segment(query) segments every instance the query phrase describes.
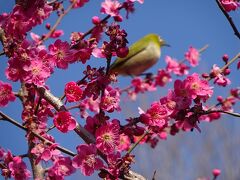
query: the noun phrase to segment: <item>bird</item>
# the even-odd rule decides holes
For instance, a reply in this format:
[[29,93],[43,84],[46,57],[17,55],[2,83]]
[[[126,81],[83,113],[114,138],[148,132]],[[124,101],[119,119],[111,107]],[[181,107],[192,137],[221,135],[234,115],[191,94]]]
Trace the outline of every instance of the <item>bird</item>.
[[164,46],[169,46],[159,35],[151,33],[145,36],[137,41],[129,47],[129,52],[127,56],[123,58],[118,58],[111,64],[110,68],[110,72],[114,72],[120,75],[127,76],[127,75],[132,76],[136,76],[140,75],[155,64],[156,64],[161,54],[161,47]]

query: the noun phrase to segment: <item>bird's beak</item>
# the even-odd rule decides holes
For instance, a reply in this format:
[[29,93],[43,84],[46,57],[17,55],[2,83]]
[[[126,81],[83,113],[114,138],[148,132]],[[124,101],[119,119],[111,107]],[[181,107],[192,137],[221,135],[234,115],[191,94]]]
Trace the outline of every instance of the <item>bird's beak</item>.
[[171,47],[171,46],[164,41],[163,40],[162,46]]

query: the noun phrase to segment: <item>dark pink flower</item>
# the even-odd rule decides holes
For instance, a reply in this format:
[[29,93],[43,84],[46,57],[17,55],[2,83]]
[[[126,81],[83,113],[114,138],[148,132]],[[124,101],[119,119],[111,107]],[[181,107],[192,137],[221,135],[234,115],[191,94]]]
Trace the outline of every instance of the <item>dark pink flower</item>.
[[94,170],[98,170],[103,167],[103,161],[102,163],[101,159],[97,158],[97,149],[94,144],[85,145],[87,144],[84,144],[77,146],[77,151],[79,153],[75,156],[74,157],[72,161],[73,161],[73,167],[78,168],[80,169],[83,175],[88,176],[92,175],[94,172]]
[[82,96],[83,92],[81,88],[79,87],[77,83],[72,81],[73,82],[68,82],[65,86],[65,94],[68,102],[76,102],[80,100]]
[[[76,0],[78,1],[74,4],[73,8],[79,8],[84,6],[85,4],[86,3],[90,0]],[[75,2],[73,1],[75,0],[70,0],[71,3]]]
[[34,163],[38,164],[41,160],[48,161],[51,159],[53,160],[57,158],[61,153],[60,151],[56,149],[57,144],[53,144],[50,146],[48,146],[44,144],[37,144],[31,151],[31,153],[35,155],[36,157],[37,155],[36,162]]
[[167,64],[166,70],[169,72],[173,72],[175,74],[180,76],[181,75],[187,75],[188,73],[188,71],[189,67],[182,63],[177,62],[177,61],[169,56],[166,56],[165,60]]
[[107,14],[111,16],[119,16],[119,9],[121,6],[121,4],[116,0],[104,0],[106,1],[102,2],[101,7],[102,7],[101,10],[102,13]]
[[134,78],[131,82],[132,86],[134,87],[134,91],[136,94],[141,93],[143,93],[147,91],[154,91],[156,90],[156,86],[155,88],[154,84],[146,82],[141,78],[139,77]]
[[194,67],[198,65],[199,61],[199,57],[200,55],[198,50],[192,47],[188,48],[190,49],[185,53],[185,58],[191,65],[192,66]]
[[200,79],[198,74],[196,73],[195,73],[190,76],[187,77],[184,81],[178,80],[175,81],[174,86],[174,91],[177,97],[190,98],[194,99],[197,97],[201,98],[204,101],[208,99],[213,93],[213,91],[211,87],[209,86],[208,81]]
[[54,117],[54,121],[53,119],[54,124],[57,128],[60,131],[64,133],[66,133],[71,130],[75,129],[76,125],[76,121],[71,115],[68,111],[62,111],[58,112]]
[[225,74],[223,74],[221,69],[215,64],[214,63],[212,70],[211,69],[211,74],[214,78],[214,83],[219,84],[217,85],[222,86],[224,87],[230,84],[232,82],[225,76],[223,75]]
[[16,97],[15,96],[12,91],[12,87],[11,84],[2,82],[1,80],[0,83],[0,107],[3,107],[7,105],[9,101],[14,101]]
[[214,169],[213,168],[212,173],[215,178],[221,174],[221,170],[219,169]]
[[113,112],[115,110],[119,111],[121,110],[119,105],[120,101],[120,94],[119,89],[115,89],[110,86],[109,86],[105,89],[104,94],[104,95],[101,99],[100,107],[101,109],[106,111],[109,112]]
[[59,39],[57,40],[56,40],[54,44],[49,45],[49,50],[52,56],[53,61],[56,63],[57,67],[63,69],[67,69],[69,63],[73,62],[75,60],[74,55],[74,51],[72,50],[70,50],[70,46],[67,41],[63,42]]
[[99,150],[105,154],[109,154],[113,153],[119,144],[120,138],[119,129],[120,129],[118,121],[114,121],[110,123],[108,123],[100,127],[96,130],[96,146]]
[[154,103],[150,105],[152,106],[146,111],[147,112],[140,115],[140,119],[143,123],[148,125],[151,126],[156,126],[160,128],[164,127],[167,123],[167,118],[169,114],[168,111],[164,105],[162,105],[158,102],[154,102]]
[[37,59],[32,60],[30,66],[26,66],[22,68],[25,70],[25,76],[23,78],[24,82],[29,83],[29,84],[32,83],[38,86],[42,86],[45,85],[45,81],[46,81],[49,76],[50,78],[51,70],[49,67],[50,66],[45,66],[44,62],[39,58],[35,58]]
[[224,9],[228,12],[238,10],[236,9],[240,7],[240,3],[235,0],[221,0],[221,3]]
[[50,37],[53,38],[57,38],[63,35],[64,35],[64,31],[62,30],[55,30],[51,35]]
[[156,86],[160,86],[162,87],[166,85],[169,81],[172,81],[171,76],[172,75],[168,74],[170,73],[164,70],[160,69],[159,68],[157,76],[155,78],[155,84]]
[[129,0],[127,1],[133,2],[137,1],[141,4],[145,3],[144,2],[144,0]]
[[129,137],[123,134],[120,134],[120,139],[119,146],[118,144],[117,150],[121,152],[122,151],[126,151],[130,148],[131,142]]
[[8,167],[9,165],[9,169],[11,172],[11,176],[15,178],[14,179],[18,180],[22,180],[29,179],[31,175],[30,171],[26,169],[28,168],[27,167],[26,165],[22,160],[20,157],[16,156],[15,156],[9,164]]
[[64,180],[66,175],[67,176],[68,176],[74,173],[75,172],[75,168],[73,167],[72,162],[70,158],[71,157],[59,157],[59,158],[55,160],[53,165],[50,169],[49,167],[48,174],[47,174],[50,180],[51,179]]

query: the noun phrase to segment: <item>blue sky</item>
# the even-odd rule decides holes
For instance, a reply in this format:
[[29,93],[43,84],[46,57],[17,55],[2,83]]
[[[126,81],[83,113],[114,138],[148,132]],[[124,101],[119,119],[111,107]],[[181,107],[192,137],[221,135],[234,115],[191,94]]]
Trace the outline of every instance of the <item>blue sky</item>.
[[[152,1],[148,0],[142,5],[136,3],[136,9],[135,13],[130,15],[129,19],[120,24],[122,28],[126,30],[128,34],[129,45],[148,33],[158,33],[172,47],[163,49],[161,58],[157,65],[148,71],[156,72],[158,68],[165,67],[164,58],[167,54],[177,59],[182,59],[189,46],[200,48],[207,44],[210,46],[201,56],[201,60],[200,65],[196,68],[192,69],[190,73],[197,72],[208,72],[213,64],[223,65],[221,58],[223,54],[227,53],[230,58],[236,55],[240,50],[240,42],[234,34],[228,22],[214,1],[204,0],[200,1],[194,0],[176,1]],[[195,132],[183,133],[176,137],[171,137],[166,141],[160,142],[157,148],[153,150],[146,146],[139,147],[135,150],[136,156],[136,162],[133,168],[137,171],[150,178],[155,170],[157,170],[157,177],[163,179],[182,179],[186,180],[195,179],[201,176],[210,176],[212,168],[220,168],[223,172],[219,179],[235,179],[240,176],[237,167],[240,167],[240,146],[239,148],[240,125],[237,119],[229,116],[224,116],[223,120],[212,123],[202,123],[200,126],[202,133]],[[105,17],[100,12],[100,3],[103,1],[91,1],[82,8],[71,11],[63,20],[58,28],[64,30],[64,35],[61,39],[68,40],[71,32],[76,31],[85,32],[92,27],[91,21],[91,17],[96,15],[101,17]],[[26,150],[26,145],[23,132],[5,122],[0,122],[0,146],[11,149],[16,154],[23,154]],[[63,94],[64,83],[73,80],[77,80],[81,78],[85,65],[79,64],[71,65],[69,71],[57,70],[53,76],[48,80],[48,84],[54,94],[58,96]],[[128,117],[137,115],[137,106],[147,108],[151,102],[158,99],[166,93],[167,89],[158,89],[158,91],[153,93],[140,96],[136,102],[128,104],[122,108],[125,112],[116,115],[120,119],[124,119]],[[72,132],[70,135],[63,135],[58,132],[53,132],[58,142],[74,151],[74,147],[81,142]],[[236,63],[232,68],[232,85],[227,88],[221,88],[217,87],[215,94],[220,94],[224,97],[227,97],[229,88],[239,86],[239,71],[236,70]],[[21,104],[17,101],[11,104],[6,108],[2,108],[1,110],[16,119],[20,120],[21,116]],[[14,4],[13,0],[5,1],[1,1],[0,13],[10,11]],[[4,75],[7,59],[1,56],[0,73],[1,80],[7,81]],[[238,29],[240,29],[240,11],[230,13]],[[87,63],[98,66],[104,66],[105,62],[103,59],[92,59]],[[124,88],[131,79],[130,77],[119,78],[119,85]],[[37,27],[32,30],[34,33],[41,34],[46,32],[45,27]],[[57,16],[52,16],[48,22],[54,23]],[[14,90],[18,91],[19,83],[13,83]],[[67,179],[75,179],[81,175],[78,173]],[[85,178],[83,179],[95,179],[95,177]],[[47,41],[48,44],[54,41]],[[213,99],[212,103],[217,102]],[[238,105],[235,110],[239,109]]]

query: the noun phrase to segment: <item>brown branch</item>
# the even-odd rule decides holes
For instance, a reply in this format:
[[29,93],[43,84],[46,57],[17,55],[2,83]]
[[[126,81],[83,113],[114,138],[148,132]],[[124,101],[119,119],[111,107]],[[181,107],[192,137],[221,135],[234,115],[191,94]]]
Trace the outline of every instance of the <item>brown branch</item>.
[[239,40],[240,38],[240,33],[234,23],[231,17],[225,10],[221,3],[220,4],[219,0],[216,0],[216,2],[218,6],[221,10],[223,14],[224,14],[232,28],[234,32],[234,33],[238,38]]
[[[17,127],[29,133],[30,133],[39,139],[47,144],[51,145],[54,144],[54,143],[46,139],[37,133],[33,132],[34,131],[29,132],[29,130],[25,127],[23,126],[15,120],[2,112],[3,111],[0,111],[0,115],[3,119]],[[56,149],[60,150],[62,152],[71,156],[73,156],[76,154],[71,151],[65,148],[58,145],[57,147],[56,145]]]
[[208,111],[207,111],[203,114],[209,114],[213,113],[218,112],[230,115],[236,117],[240,117],[240,114],[238,113],[231,112],[222,110],[210,110]]

